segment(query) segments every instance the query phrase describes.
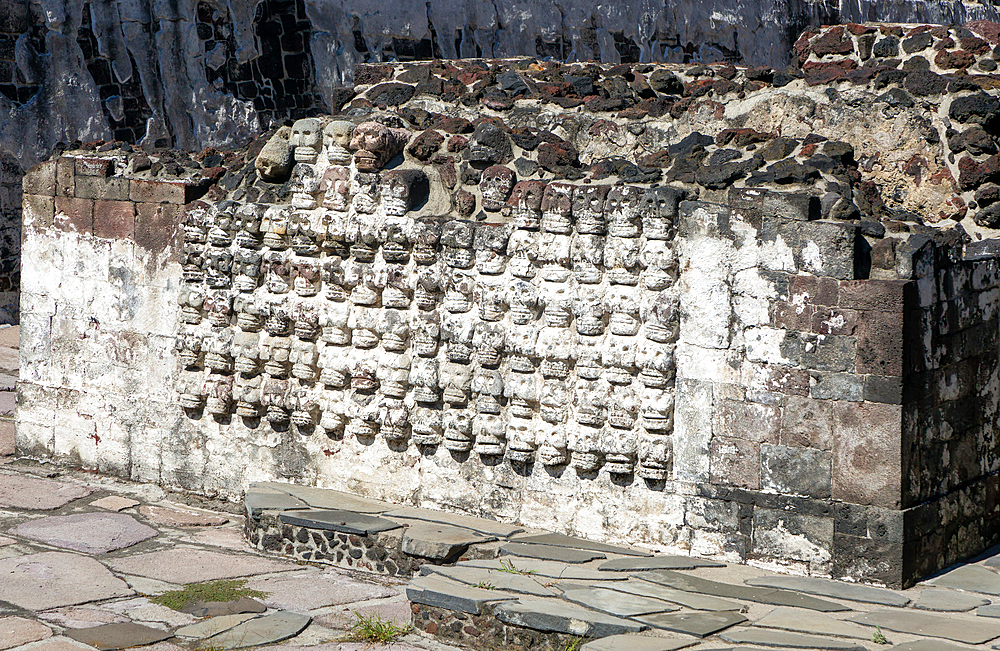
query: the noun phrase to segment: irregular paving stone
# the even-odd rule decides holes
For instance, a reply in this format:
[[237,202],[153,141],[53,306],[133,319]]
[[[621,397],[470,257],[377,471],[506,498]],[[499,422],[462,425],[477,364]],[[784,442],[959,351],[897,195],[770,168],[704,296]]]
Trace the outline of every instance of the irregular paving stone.
[[6,649],[52,637],[52,629],[38,622],[20,617],[1,617],[0,622],[0,650]]
[[312,508],[351,511],[356,513],[371,514],[383,513],[396,507],[392,504],[330,489],[326,489],[273,482],[251,483],[250,488],[268,488],[286,493],[300,499]]
[[758,644],[775,647],[830,650],[835,651],[866,651],[865,647],[854,643],[815,636],[775,631],[744,630],[735,632],[729,632],[719,635],[723,640],[738,644]]
[[500,556],[517,556],[575,564],[588,562],[592,560],[606,558],[604,554],[600,552],[579,550],[548,545],[540,545],[517,543],[507,543],[500,548]]
[[946,612],[965,612],[978,607],[989,605],[991,601],[980,597],[947,589],[924,589],[917,600],[912,606],[917,609]]
[[293,637],[306,628],[311,620],[310,616],[296,613],[281,612],[252,619],[214,636],[205,639],[202,644],[202,648],[218,647],[224,649],[234,649],[273,643]]
[[64,636],[54,636],[44,640],[34,643],[29,647],[30,651],[93,651],[93,647],[81,643]]
[[498,601],[516,600],[518,595],[501,591],[473,587],[446,579],[439,576],[423,576],[411,580],[406,589],[406,596],[411,602],[474,614],[480,614],[485,604]]
[[781,629],[798,632],[854,638],[867,640],[871,639],[871,631],[861,626],[816,613],[806,612],[796,609],[779,607],[758,620],[753,625],[760,627]]
[[134,594],[126,583],[109,572],[107,568],[92,558],[64,552],[44,552],[0,560],[0,600],[30,610],[44,610]]
[[71,638],[102,650],[112,650],[151,644],[172,637],[169,632],[130,622],[106,624],[91,628],[73,629],[67,631],[66,635]]
[[684,640],[670,639],[637,635],[614,635],[589,642],[582,647],[580,651],[674,651],[696,644],[691,640]]
[[245,551],[247,547],[247,543],[242,534],[242,529],[230,527],[221,527],[219,528],[203,528],[193,529],[189,535],[191,541],[197,543],[241,551]]
[[98,499],[90,503],[90,506],[110,511],[118,512],[139,505],[139,501],[114,495]]
[[563,590],[563,597],[569,601],[616,616],[627,617],[656,613],[678,611],[678,607],[660,600],[638,595],[624,593],[602,588],[577,588]]
[[480,568],[456,566],[445,566],[423,565],[420,569],[423,574],[437,574],[456,581],[471,585],[486,584],[500,590],[537,596],[556,596],[557,592],[541,585],[530,576],[509,572]]
[[728,598],[741,599],[775,605],[792,606],[825,612],[834,612],[850,610],[847,606],[783,590],[742,586],[717,582],[666,570],[641,573],[641,579],[661,584],[675,589]]
[[994,604],[986,606],[978,608],[976,614],[979,616],[996,618],[1000,618],[1000,604]]
[[131,599],[105,603],[104,608],[126,615],[130,620],[145,623],[156,623],[163,624],[167,627],[173,627],[187,625],[195,621],[195,617],[189,614],[180,612],[162,605],[154,603],[144,596]]
[[401,546],[403,553],[413,556],[438,560],[452,559],[473,544],[495,541],[497,537],[491,536],[485,536],[469,530],[435,523],[426,523],[407,527],[404,531]]
[[87,628],[102,624],[126,622],[131,620],[123,614],[97,608],[83,607],[67,607],[46,611],[38,614],[39,619],[67,628]]
[[507,567],[512,567],[521,572],[527,573],[533,576],[584,581],[606,581],[610,582],[626,580],[628,577],[615,573],[608,573],[585,567],[552,561],[517,557],[508,557],[500,559],[460,561],[456,566],[503,570]]
[[328,530],[358,535],[363,535],[400,528],[399,524],[385,519],[343,510],[317,510],[289,511],[282,512],[279,516],[281,522],[288,524],[316,529]]
[[957,568],[930,581],[926,584],[942,587],[947,587],[993,595],[1000,595],[1000,574],[979,565],[966,565]]
[[961,647],[935,640],[920,640],[901,644],[892,647],[892,651],[968,651],[966,647]]
[[648,558],[627,558],[610,560],[600,565],[598,570],[605,571],[639,571],[664,569],[675,570],[684,570],[705,567],[719,568],[727,566],[725,564],[693,557],[683,556],[656,556]]
[[15,540],[7,537],[1,536],[0,537],[0,547],[2,547],[13,544],[16,542]]
[[410,625],[412,617],[412,609],[409,601],[404,598],[396,601],[372,604],[364,606],[352,606],[341,611],[315,616],[314,622],[324,627],[338,629],[347,629],[360,617],[370,617],[374,615],[384,621],[390,622],[401,628],[405,628]]
[[178,637],[192,639],[203,639],[228,630],[239,624],[257,616],[257,614],[249,613],[233,614],[215,616],[177,629],[173,634]]
[[506,623],[542,631],[550,631],[588,637],[601,637],[645,630],[646,625],[612,616],[560,601],[545,601],[534,599],[521,599],[515,602],[505,602],[496,606],[494,612],[497,619]]
[[229,518],[222,516],[190,512],[159,506],[146,505],[139,508],[140,513],[157,524],[169,526],[191,527],[200,526],[217,526],[229,522]]
[[785,589],[834,598],[860,602],[902,607],[909,603],[909,599],[902,595],[884,589],[835,581],[826,579],[807,577],[779,576],[767,576],[748,579],[744,582],[748,585],[753,586]]
[[608,584],[608,588],[613,590],[652,597],[668,601],[692,609],[710,611],[738,611],[743,608],[743,604],[711,596],[677,590],[654,583],[640,580],[631,580]]
[[847,620],[868,626],[921,636],[937,637],[970,644],[980,644],[1000,636],[1000,623],[976,620],[963,620],[952,617],[900,610],[883,610],[853,615]]
[[381,514],[385,517],[391,519],[398,518],[409,520],[420,520],[439,523],[468,529],[486,535],[501,537],[507,537],[523,531],[523,528],[486,519],[465,515],[412,507],[399,507]]
[[227,554],[204,550],[179,547],[175,548],[109,560],[108,565],[116,571],[155,579],[169,583],[184,584],[300,569],[298,565],[245,555]]
[[737,612],[718,612],[674,613],[646,615],[635,619],[653,627],[701,637],[707,636],[734,625],[747,621],[746,617]]
[[245,508],[252,518],[259,518],[262,512],[266,510],[295,510],[308,508],[308,504],[286,492],[268,488],[249,488],[246,493],[244,499]]
[[604,552],[629,556],[649,557],[653,556],[646,552],[606,544],[556,533],[549,533],[545,534],[521,536],[513,538],[511,542],[540,545],[545,545],[600,552]]
[[128,547],[159,535],[156,530],[139,522],[129,515],[117,513],[81,513],[62,516],[49,516],[25,522],[10,530],[13,534],[55,546],[62,547],[89,554],[100,554]]
[[247,613],[262,613],[266,611],[266,606],[255,599],[245,597],[234,600],[218,602],[197,601],[187,605],[180,611],[198,617],[214,617]]
[[299,611],[311,610],[322,607],[395,596],[400,593],[392,587],[376,585],[358,580],[332,570],[322,571],[310,569],[303,572],[270,577],[258,577],[248,580],[247,587],[263,592],[268,596],[262,600],[268,606],[280,609]]
[[18,475],[12,475],[0,474],[0,508],[24,509],[33,510],[50,510],[58,508],[74,500],[85,496],[91,493],[93,489],[68,483]]

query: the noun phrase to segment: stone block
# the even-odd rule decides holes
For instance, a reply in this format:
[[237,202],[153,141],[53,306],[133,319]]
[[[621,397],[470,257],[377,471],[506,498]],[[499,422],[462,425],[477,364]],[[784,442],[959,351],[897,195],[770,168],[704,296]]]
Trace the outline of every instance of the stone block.
[[864,379],[863,397],[865,401],[878,403],[895,404],[901,404],[903,400],[902,378],[876,375],[866,375]]
[[771,317],[771,323],[774,327],[797,331],[811,331],[812,323],[815,306],[808,304],[798,304],[781,301],[776,301],[772,304]]
[[84,157],[72,159],[75,161],[75,172],[77,176],[90,176],[107,177],[114,171],[114,159],[110,158]]
[[75,161],[71,158],[61,157],[56,160],[56,187],[55,196],[71,197],[75,195]]
[[859,313],[855,310],[823,306],[816,309],[812,316],[811,331],[817,334],[828,335],[844,335],[849,336],[855,334],[858,325]]
[[128,201],[94,201],[94,236],[110,239],[133,239],[135,234],[135,204]]
[[762,444],[760,449],[761,465],[761,488],[785,494],[801,495],[818,498],[829,498],[831,490],[832,468],[832,456],[830,452],[815,449],[768,444]]
[[72,231],[83,234],[93,234],[93,200],[57,196],[54,202],[55,214],[53,222],[55,226],[61,230]]
[[751,546],[751,557],[791,560],[805,562],[821,571],[825,569],[830,561],[834,532],[833,518],[802,515],[776,510],[765,509],[758,507],[753,512],[754,533]]
[[22,180],[22,188],[24,193],[51,197],[56,194],[56,160],[47,160],[29,169],[25,174]]
[[739,438],[755,442],[767,442],[776,443],[780,420],[780,409],[772,406],[724,399],[717,401],[714,412],[712,430],[716,436]]
[[184,205],[185,201],[185,184],[176,182],[151,181],[138,179],[130,179],[130,200],[137,203],[168,204]]
[[838,303],[840,307],[861,310],[870,310],[886,312],[903,312],[905,295],[914,287],[913,281],[899,280],[853,280],[840,283]]
[[33,228],[47,228],[53,226],[54,208],[54,198],[50,195],[25,194],[23,198],[22,217],[22,238],[28,229]]
[[831,577],[856,582],[881,583],[890,588],[898,589],[904,587],[904,547],[902,543],[885,542],[834,533],[832,546]]
[[901,407],[897,405],[866,403],[859,404],[832,403],[834,450],[832,498],[840,501],[899,509],[901,501]]
[[129,199],[130,183],[129,179],[114,177],[109,178],[101,176],[76,176],[75,196],[79,198],[88,198],[98,200],[126,201]]
[[839,301],[839,290],[840,284],[836,279],[809,275],[794,275],[789,277],[789,285],[788,292],[790,301],[794,303],[801,302],[821,306],[836,306]]
[[136,213],[134,232],[135,241],[138,245],[149,251],[157,253],[169,247],[177,252],[179,241],[179,227],[184,207],[176,205],[148,203],[135,203]]
[[816,399],[860,402],[863,398],[864,376],[847,373],[840,373],[810,372],[811,382],[810,396]]
[[833,419],[832,402],[804,397],[788,397],[784,406],[779,427],[779,442],[783,445],[806,447],[824,450],[833,450]]
[[857,354],[856,337],[789,332],[779,345],[782,356],[805,368],[820,371],[854,371]]
[[837,503],[832,507],[835,534],[839,534],[874,540],[882,542],[903,543],[906,532],[905,513],[902,511],[848,503]]
[[[741,375],[742,380],[748,394],[752,391],[760,390],[777,394],[785,395],[808,396],[810,383],[809,373],[802,369],[775,364],[748,364],[744,365]],[[761,400],[755,402],[767,402]]]
[[795,252],[795,259],[797,268],[812,274],[844,280],[854,278],[854,256],[857,227],[849,223],[810,221],[797,223],[799,239]]
[[856,372],[890,376],[901,376],[903,371],[903,338],[904,319],[902,313],[892,313],[873,311],[866,311],[860,316],[857,337],[857,355]]
[[712,440],[710,448],[710,476],[713,483],[735,486],[752,489],[760,489],[760,445],[756,442],[738,438],[718,437]]

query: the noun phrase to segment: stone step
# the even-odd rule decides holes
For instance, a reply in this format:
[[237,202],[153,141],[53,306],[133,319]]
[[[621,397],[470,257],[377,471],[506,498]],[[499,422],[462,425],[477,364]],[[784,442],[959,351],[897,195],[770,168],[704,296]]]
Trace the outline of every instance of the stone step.
[[523,598],[516,601],[497,604],[494,614],[501,622],[541,631],[549,631],[587,637],[601,637],[645,630],[649,626],[637,622],[612,616],[562,601]]
[[283,523],[315,529],[326,530],[357,535],[364,535],[401,528],[399,524],[385,519],[351,511],[310,509],[312,510],[284,511],[279,515],[279,520]]
[[480,588],[450,580],[441,576],[430,575],[415,578],[408,583],[406,590],[406,596],[411,602],[477,615],[483,612],[487,604],[502,601],[518,600],[519,595],[501,590]]
[[976,619],[937,615],[921,612],[897,610],[883,610],[866,613],[858,613],[847,620],[871,627],[878,627],[882,629],[926,637],[942,638],[969,644],[982,644],[1000,636],[1000,624],[982,618]]

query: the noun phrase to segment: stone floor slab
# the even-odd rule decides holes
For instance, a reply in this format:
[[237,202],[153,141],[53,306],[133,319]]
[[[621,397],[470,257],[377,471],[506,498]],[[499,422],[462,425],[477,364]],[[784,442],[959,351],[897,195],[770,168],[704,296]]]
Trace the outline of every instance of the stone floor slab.
[[563,596],[566,600],[612,615],[622,617],[632,617],[657,613],[678,611],[678,607],[667,602],[645,596],[625,593],[601,588],[576,588],[563,590]]
[[471,530],[488,536],[507,537],[524,531],[523,527],[499,522],[483,518],[428,509],[405,506],[395,508],[382,514],[383,517],[408,521],[416,520],[439,523]]
[[258,616],[257,612],[214,616],[177,629],[174,633],[176,637],[194,640],[204,639],[231,629],[235,626]]
[[101,607],[127,616],[130,620],[151,625],[158,628],[168,628],[185,625],[195,622],[195,617],[189,614],[181,612],[153,602],[146,597],[136,597],[131,599],[108,602]]
[[500,559],[460,561],[456,566],[475,567],[499,570],[503,570],[504,566],[528,573],[532,576],[585,581],[605,581],[612,582],[625,580],[629,577],[617,573],[601,572],[589,567],[582,567],[565,563],[512,556]]
[[100,498],[90,503],[90,506],[110,511],[118,512],[137,506],[141,503],[136,500],[115,495]]
[[394,588],[361,581],[333,570],[322,571],[315,569],[309,569],[303,572],[267,577],[251,578],[246,587],[264,592],[267,596],[261,600],[266,606],[283,610],[304,611],[330,606],[395,596],[400,593]]
[[947,639],[968,644],[981,644],[1000,636],[1000,624],[983,619],[964,619],[953,616],[945,616],[926,613],[898,610],[882,610],[868,613],[862,613],[852,616],[847,620],[872,627],[878,626],[883,629],[916,635]]
[[70,502],[90,494],[93,489],[70,483],[20,475],[0,474],[0,508],[35,510],[51,510],[61,507]]
[[810,577],[780,576],[764,576],[745,580],[746,585],[761,587],[766,587],[790,590],[826,597],[873,604],[903,607],[911,601],[907,597],[885,589],[847,583],[826,579]]
[[90,646],[61,635],[51,637],[44,640],[26,645],[17,651],[94,651],[95,647]]
[[990,600],[973,595],[949,589],[942,589],[926,588],[921,591],[918,599],[912,606],[917,609],[944,612],[966,612],[979,607],[989,605]]
[[16,541],[14,539],[3,536],[0,536],[0,548],[5,546],[14,544]]
[[410,581],[406,588],[406,597],[412,602],[477,615],[481,613],[486,604],[501,601],[512,601],[518,599],[519,595],[498,590],[480,588],[449,580],[439,575],[417,577]]
[[250,488],[268,488],[287,493],[301,500],[314,509],[342,510],[362,514],[379,514],[394,509],[396,505],[331,489],[327,489],[274,482],[250,483]]
[[357,535],[365,535],[400,528],[400,525],[390,520],[369,515],[342,510],[328,510],[312,509],[297,511],[284,511],[279,516],[280,521],[286,524],[324,530],[328,530]]
[[262,512],[266,510],[274,510],[278,511],[307,509],[309,505],[284,491],[264,487],[259,488],[250,488],[245,492],[244,503],[245,507],[253,519],[259,518]]
[[712,568],[726,567],[724,563],[700,559],[696,557],[682,556],[654,556],[646,558],[625,558],[609,560],[599,566],[599,571],[612,571],[623,572],[668,569],[672,570],[687,570],[705,567]]
[[662,585],[636,579],[632,579],[627,581],[617,582],[607,584],[608,589],[660,599],[695,610],[716,611],[738,611],[744,608],[742,604],[712,596],[672,589]]
[[652,557],[649,553],[634,549],[607,544],[557,533],[520,535],[512,538],[512,542],[540,545],[545,545],[609,553],[635,557]]
[[141,514],[156,524],[175,527],[189,527],[218,526],[229,522],[229,518],[224,516],[200,513],[153,505],[144,505],[138,509]]
[[196,617],[216,617],[226,615],[232,615],[248,613],[262,613],[266,611],[266,606],[255,599],[245,597],[234,600],[217,602],[196,601],[185,606],[181,611]]
[[39,622],[15,616],[16,617],[0,617],[0,650],[7,649],[49,638],[53,634],[50,628]]
[[412,612],[409,600],[402,598],[400,600],[345,608],[339,611],[314,616],[314,620],[317,624],[334,629],[347,629],[360,617],[369,617],[376,616],[383,621],[390,622],[402,629],[406,628],[411,624]]
[[652,627],[694,636],[701,638],[718,632],[734,625],[747,621],[746,617],[737,612],[722,612],[668,613],[654,614],[637,617],[635,619]]
[[834,636],[870,640],[872,636],[871,630],[859,625],[833,618],[828,615],[780,606],[755,622],[754,626],[766,628],[773,628],[802,633]]
[[129,514],[97,512],[95,513],[81,513],[62,516],[50,516],[24,522],[9,531],[13,534],[47,544],[89,554],[100,554],[128,547],[158,535],[157,530],[139,522]]
[[167,639],[172,635],[168,632],[131,622],[106,624],[91,628],[73,629],[67,631],[66,636],[104,651],[109,651],[138,646],[144,646]]
[[413,556],[441,561],[452,560],[473,544],[490,542],[496,540],[496,536],[486,536],[470,530],[436,523],[419,523],[414,525],[406,527],[403,533],[401,548],[404,553]]
[[593,560],[607,558],[603,552],[580,550],[550,545],[531,544],[510,542],[500,548],[500,556],[515,556],[573,564],[585,563]]
[[1000,574],[984,567],[979,565],[966,565],[961,566],[927,582],[928,585],[953,588],[993,595],[1000,595]]
[[437,574],[458,582],[470,585],[489,585],[500,590],[543,597],[557,596],[557,592],[542,585],[529,575],[525,575],[482,568],[457,566],[436,566],[427,564],[421,567],[421,573],[426,574]]
[[296,636],[308,626],[311,620],[310,616],[296,613],[281,612],[249,620],[228,630],[203,640],[200,648],[211,648],[234,649],[275,643]]
[[38,618],[65,628],[88,628],[102,624],[128,622],[129,618],[123,614],[95,607],[64,607],[38,613]]
[[892,647],[892,651],[968,651],[968,647],[961,647],[936,640],[921,640],[900,644]]
[[582,646],[581,651],[674,651],[691,646],[696,643],[691,640],[683,640],[637,635],[617,635],[606,637],[586,643]]
[[132,595],[132,591],[125,582],[111,574],[108,569],[94,559],[76,554],[61,552],[44,552],[0,560],[0,600],[34,611],[81,604],[87,602]]
[[632,576],[680,590],[727,598],[746,600],[773,605],[798,607],[823,612],[837,612],[851,610],[843,605],[790,591],[770,588],[744,586],[713,581],[669,570],[658,570],[633,574]]
[[983,606],[977,609],[976,613],[978,616],[994,618],[1000,618],[1000,604],[992,604],[987,606]]
[[228,554],[212,551],[181,547],[109,560],[108,565],[116,571],[150,578],[176,584],[185,584],[301,569],[298,565],[247,555]]
[[648,627],[644,624],[612,616],[562,601],[530,599],[525,598],[517,601],[501,603],[495,606],[494,613],[499,620],[506,623],[536,630],[556,632],[587,637],[602,637],[633,632],[638,632]]
[[830,651],[866,651],[866,647],[853,642],[837,640],[810,635],[805,635],[780,631],[750,630],[721,633],[720,637],[725,641],[740,644],[756,644],[773,647],[791,648]]

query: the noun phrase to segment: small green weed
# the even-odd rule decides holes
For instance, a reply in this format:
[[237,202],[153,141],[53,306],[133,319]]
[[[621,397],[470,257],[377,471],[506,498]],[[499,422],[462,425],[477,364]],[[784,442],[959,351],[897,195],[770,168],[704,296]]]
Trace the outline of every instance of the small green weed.
[[536,570],[521,570],[516,567],[511,560],[500,559],[498,571],[506,573],[525,575],[535,574]]
[[350,625],[351,639],[362,642],[388,644],[411,630],[412,626],[400,627],[390,620],[383,620],[378,613],[372,613],[368,615],[362,615],[354,612],[355,621]]
[[571,640],[568,640],[565,645],[563,651],[578,651],[581,647],[583,642],[583,638],[578,637]]
[[872,636],[872,641],[873,643],[882,645],[889,644],[889,642],[886,638],[882,632],[880,627],[878,625],[875,631]]
[[474,586],[481,589],[490,590],[495,590],[497,586],[487,581],[481,581]]
[[244,587],[247,582],[244,578],[234,580],[222,580],[188,585],[181,589],[165,592],[159,595],[150,597],[150,601],[179,611],[188,605],[199,601],[210,602],[217,602],[230,601],[242,598],[266,598],[266,593]]

